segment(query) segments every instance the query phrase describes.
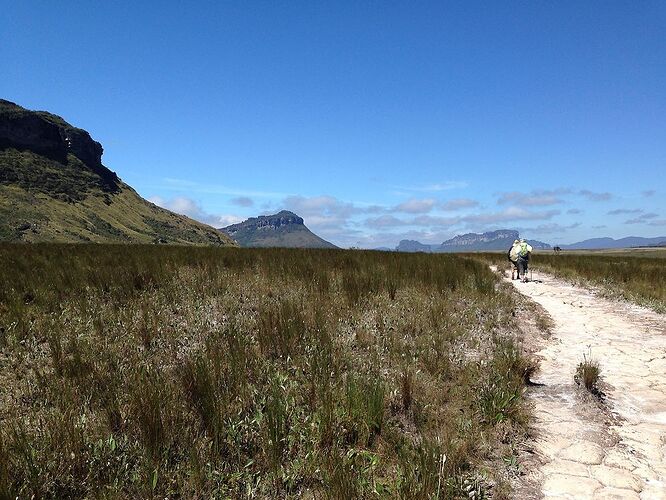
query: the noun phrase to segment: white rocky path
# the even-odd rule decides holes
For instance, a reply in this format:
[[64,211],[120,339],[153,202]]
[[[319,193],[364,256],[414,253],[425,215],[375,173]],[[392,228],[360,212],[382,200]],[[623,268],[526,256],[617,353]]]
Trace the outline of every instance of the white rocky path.
[[[554,320],[553,335],[538,355],[541,359],[540,368],[533,381],[544,385],[530,391],[535,410],[536,449],[541,465],[537,473],[544,498],[594,499],[632,499],[651,500],[666,499],[666,316],[634,305],[612,301],[548,275],[534,275],[540,282],[512,282],[519,292],[540,304]],[[606,395],[603,403],[609,411],[605,413],[593,404],[585,404],[572,378],[576,367],[588,353],[599,362]]]

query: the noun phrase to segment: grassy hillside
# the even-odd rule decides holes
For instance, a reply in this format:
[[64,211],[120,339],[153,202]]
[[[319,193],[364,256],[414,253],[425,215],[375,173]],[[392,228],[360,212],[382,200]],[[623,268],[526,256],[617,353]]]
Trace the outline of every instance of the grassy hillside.
[[84,130],[74,127],[58,116],[45,112],[30,111],[14,103],[0,99],[0,241],[49,242],[122,242],[143,243],[156,242],[184,244],[234,245],[233,241],[213,228],[157,207],[143,199],[114,173],[102,164],[103,147]]
[[509,498],[507,476],[515,468],[517,443],[523,438],[528,414],[522,400],[527,363],[516,342],[515,304],[485,264],[455,256],[342,251],[189,248],[164,246],[0,244],[0,259],[5,270],[0,285],[0,464],[0,495],[4,498],[447,498]]
[[231,239],[213,228],[155,206],[142,198],[127,185],[119,181],[112,187],[107,186],[99,176],[85,167],[79,159],[70,154],[67,163],[63,164],[29,151],[20,151],[11,148],[0,151],[0,241],[44,242],[48,241],[69,242],[121,242],[144,243],[158,242],[182,244],[232,245]]

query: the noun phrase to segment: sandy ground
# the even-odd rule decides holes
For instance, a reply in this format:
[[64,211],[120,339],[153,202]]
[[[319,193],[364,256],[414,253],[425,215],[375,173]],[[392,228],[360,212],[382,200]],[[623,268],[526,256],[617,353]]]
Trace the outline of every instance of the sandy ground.
[[[528,471],[544,498],[595,499],[666,499],[666,316],[630,304],[613,301],[597,296],[593,292],[572,286],[551,276],[535,273],[531,283],[512,282],[518,291],[541,305],[551,316],[555,325],[551,337],[537,354],[540,359],[540,370],[532,379],[539,384],[528,391],[536,412],[534,424],[536,465]],[[583,359],[584,354],[600,362],[604,396],[600,402],[577,387],[573,377],[576,367]]]

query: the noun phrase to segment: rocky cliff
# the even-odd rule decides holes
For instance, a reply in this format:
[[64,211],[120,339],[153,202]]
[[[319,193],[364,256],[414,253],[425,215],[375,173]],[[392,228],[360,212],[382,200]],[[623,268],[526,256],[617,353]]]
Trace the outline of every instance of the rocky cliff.
[[[514,240],[520,238],[519,231],[504,229],[482,233],[469,233],[457,236],[444,242],[434,251],[443,252],[487,251],[505,250],[511,247]],[[531,245],[536,249],[549,249],[550,245],[537,240],[528,240]]]
[[37,112],[30,111],[9,101],[0,99],[0,150],[11,148],[21,151],[30,151],[44,157],[62,164],[66,164],[70,154],[77,158],[88,169],[100,177],[102,188],[109,192],[116,192],[119,188],[119,179],[115,173],[103,166],[102,161],[103,148],[99,142],[93,140],[87,131],[74,127],[58,116],[50,113],[41,111]]
[[262,215],[254,218],[250,218],[243,222],[220,229],[232,237],[243,231],[275,231],[283,227],[290,226],[304,226],[304,219],[291,212],[283,210],[276,214],[272,215]]
[[142,198],[102,163],[103,148],[87,131],[73,126],[57,115],[41,111],[31,111],[9,101],[0,99],[0,241],[113,242],[146,243],[151,242],[191,244],[234,245],[233,241],[213,228],[155,206]]
[[449,247],[462,248],[476,248],[480,246],[494,246],[498,244],[504,245],[507,241],[510,244],[519,237],[518,231],[512,230],[496,230],[498,231],[485,232],[481,234],[475,233],[469,233],[456,236],[442,243],[439,249],[445,249]]

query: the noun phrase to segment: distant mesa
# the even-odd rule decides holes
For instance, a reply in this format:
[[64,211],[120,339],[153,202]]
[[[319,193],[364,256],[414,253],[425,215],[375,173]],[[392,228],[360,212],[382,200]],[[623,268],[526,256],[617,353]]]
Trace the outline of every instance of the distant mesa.
[[405,239],[400,241],[396,249],[397,251],[404,252],[426,252],[426,253],[435,251],[436,245],[423,244],[418,241]]
[[[498,250],[506,250],[512,245],[514,241],[520,237],[518,231],[503,229],[480,234],[474,233],[469,233],[457,236],[442,243],[437,251],[444,252],[475,251]],[[536,240],[527,240],[534,249],[539,249],[543,250],[552,248],[549,244]]]
[[[425,244],[414,240],[401,240],[395,250],[405,252],[463,252],[507,250],[515,239],[519,238],[519,232],[514,230],[498,230],[484,233],[469,233],[457,236],[444,242],[440,245]],[[644,247],[666,246],[666,236],[652,238],[634,237],[628,237],[615,240],[607,237],[590,239],[567,245],[559,245],[562,250],[590,250],[613,249]],[[539,250],[550,250],[552,245],[536,240],[527,240],[533,248]]]
[[43,242],[156,243],[218,245],[236,245],[231,239],[206,225],[156,206],[142,198],[128,185],[102,163],[103,147],[84,130],[73,126],[57,115],[43,111],[31,111],[9,101],[0,99],[0,241]]
[[619,239],[615,239],[608,237],[587,239],[583,241],[567,245],[561,245],[562,249],[573,250],[587,250],[618,249],[657,246],[664,246],[666,243],[666,236],[654,237],[652,238],[638,237],[631,236]]
[[290,211],[284,210],[272,215],[266,215],[250,218],[242,222],[218,229],[233,239],[242,247],[274,247],[297,248],[339,248],[314,234],[306,227],[302,218]]
[[[494,231],[481,233],[469,233],[455,236],[439,245],[434,245],[424,244],[414,240],[402,240],[396,248],[397,251],[410,252],[428,252],[441,253],[507,250],[519,236],[518,231],[512,230],[498,230]],[[548,244],[537,240],[527,240],[536,249],[549,249],[552,247]]]

